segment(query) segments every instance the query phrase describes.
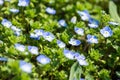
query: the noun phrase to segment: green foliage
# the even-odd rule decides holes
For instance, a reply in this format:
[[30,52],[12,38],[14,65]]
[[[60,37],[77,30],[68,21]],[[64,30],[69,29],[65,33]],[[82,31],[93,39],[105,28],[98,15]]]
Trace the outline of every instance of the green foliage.
[[110,73],[108,70],[104,69],[102,69],[98,74],[102,80],[111,80],[109,75]]
[[[116,80],[120,78],[120,68],[119,70],[120,64],[120,25],[116,26],[115,25],[111,25],[107,22],[111,21],[115,21],[120,23],[119,11],[117,11],[117,7],[113,1],[105,0],[30,0],[30,2],[29,6],[25,7],[18,7],[18,1],[16,0],[11,0],[11,2],[10,2],[3,0],[5,1],[3,5],[0,5],[0,22],[5,18],[9,20],[16,27],[21,29],[21,35],[19,36],[14,35],[14,32],[9,28],[7,28],[1,24],[0,25],[0,58],[4,57],[8,59],[7,61],[0,61],[0,80],[55,80],[80,80],[80,78],[85,78],[85,80]],[[72,60],[68,59],[64,56],[63,51],[64,49],[59,48],[57,45],[57,39],[61,40],[65,43],[67,47],[65,48],[72,50],[81,54],[85,55],[88,65],[86,66],[81,66],[78,62],[74,62],[77,60]],[[30,33],[33,33],[35,29],[43,29],[44,31],[48,31],[54,34],[56,38],[51,42],[48,41],[41,37],[40,40],[35,40],[30,38]],[[78,10],[82,11],[83,10],[88,10],[91,16],[92,17],[96,19],[100,22],[99,27],[94,29],[89,27],[88,26],[88,22],[86,21],[81,20],[80,16],[77,13]],[[35,46],[37,46],[39,50],[39,54],[37,55],[33,55],[29,53],[27,47],[25,52],[21,52],[16,49],[14,45],[17,43],[20,43],[26,46],[30,45]],[[31,73],[27,73],[21,70],[20,67],[19,62],[20,60],[24,60],[28,62],[32,65],[32,71]],[[106,26],[110,26],[113,32],[112,36],[107,38],[103,37],[100,33],[100,29],[101,29]],[[36,57],[41,54],[43,54],[47,56],[52,60],[49,64],[43,65],[41,63],[37,62]],[[97,36],[99,43],[97,44],[91,44],[87,43],[86,38],[86,34],[91,34]],[[77,47],[76,46],[72,46],[67,42],[71,39],[69,38],[75,38],[81,40],[81,45]],[[81,36],[82,35],[77,35],[74,31],[75,26],[80,27],[78,28],[82,28],[86,31],[84,31],[85,35]],[[48,14],[45,10],[47,7],[51,7],[55,9],[57,14],[53,15]],[[66,23],[67,23],[67,27],[61,27],[58,22],[61,19],[65,19]],[[20,12],[15,14],[12,13],[8,10],[11,8],[16,8],[20,10]],[[77,16],[77,20],[75,24],[72,24],[70,21],[73,16]],[[108,2],[109,3],[109,7],[107,6]],[[108,8],[109,8],[109,13],[106,12],[108,12]]]

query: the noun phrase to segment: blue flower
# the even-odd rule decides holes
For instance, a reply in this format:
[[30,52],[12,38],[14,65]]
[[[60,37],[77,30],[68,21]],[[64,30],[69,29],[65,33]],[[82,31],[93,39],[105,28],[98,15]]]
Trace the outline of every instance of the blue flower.
[[11,7],[10,12],[14,13],[18,13],[20,11],[18,9],[12,8]]
[[74,58],[79,60],[80,59],[84,60],[85,58],[85,56],[84,55],[80,55],[77,51],[76,53],[75,51]]
[[89,21],[88,26],[91,28],[97,28],[99,25],[99,21],[92,18],[90,18]]
[[40,55],[38,56],[37,56],[36,60],[42,64],[45,64],[43,65],[50,63],[51,60],[49,60],[51,59],[44,55]]
[[82,20],[87,21],[89,20],[90,16],[90,15],[87,10],[83,10],[85,11],[77,11],[77,12],[80,16]]
[[0,0],[0,5],[3,5],[4,1],[2,0]]
[[21,44],[16,43],[15,46],[16,49],[22,52],[26,51],[25,50],[25,46]]
[[61,48],[65,48],[66,44],[63,42],[59,40],[57,40],[57,45]]
[[20,36],[21,32],[21,29],[20,29],[15,26],[11,26],[11,29],[15,32],[13,33],[17,36]]
[[84,30],[81,28],[75,27],[74,29],[75,33],[77,33],[79,35],[84,35]]
[[92,43],[98,43],[98,40],[96,36],[88,34],[87,37],[87,42]]
[[83,66],[87,66],[89,64],[85,61],[87,60],[80,59],[79,61],[78,59],[79,64]]
[[73,59],[71,60],[76,59],[79,63],[80,65],[84,65],[84,66],[88,65],[88,64],[85,59],[85,56],[83,55],[78,54],[80,53],[74,52],[66,49],[65,48],[63,52],[66,58],[67,57],[69,59]]
[[20,32],[22,30],[20,29],[15,26],[11,26],[11,29],[14,31],[16,31]]
[[33,54],[37,54],[36,55],[40,52],[38,52],[38,47],[34,46],[28,46],[28,51]]
[[48,32],[44,32],[43,37],[44,39],[50,42],[54,39],[55,39],[55,37],[52,33]]
[[2,57],[0,57],[0,61],[7,61],[9,59]]
[[25,72],[30,73],[32,72],[32,65],[31,64],[26,62],[22,60],[21,60],[19,64],[20,65],[20,69]]
[[34,33],[30,33],[30,38],[32,38],[36,40],[39,40],[40,39],[40,35],[39,37],[38,35]]
[[108,22],[109,24],[117,26],[118,25],[120,24],[115,22],[114,22],[110,21],[112,22]]
[[39,36],[43,36],[44,32],[44,30],[40,29],[36,29],[35,28],[34,33]]
[[19,6],[20,6],[24,7],[29,5],[30,1],[31,0],[19,0],[18,5]]
[[56,14],[56,10],[52,8],[48,7],[46,8],[46,12],[53,15]]
[[12,25],[12,23],[6,19],[3,19],[1,23],[2,25],[8,28],[10,28]]
[[80,53],[75,53],[75,55],[74,55],[76,60],[78,61],[80,65],[84,65],[84,66],[88,65],[88,64],[85,59],[85,56],[83,55],[78,54]]
[[13,33],[17,36],[20,36],[21,34],[21,32],[17,31],[16,31]]
[[75,16],[74,15],[71,19],[71,23],[75,24],[77,20],[77,17]]
[[40,29],[36,29],[35,28],[34,33],[30,33],[30,38],[34,38],[35,40],[39,40],[41,35],[42,37],[44,33],[44,30]]
[[74,52],[66,49],[65,48],[63,52],[66,58],[67,57],[69,59],[75,59],[74,56]]
[[66,21],[63,19],[62,19],[58,21],[59,25],[63,27],[66,27],[67,25]]
[[100,32],[105,38],[110,37],[114,34],[113,33],[110,27],[107,26],[105,27],[104,28],[100,30]]
[[69,42],[69,44],[73,45],[74,46],[79,46],[81,43],[81,41],[76,39],[71,38]]

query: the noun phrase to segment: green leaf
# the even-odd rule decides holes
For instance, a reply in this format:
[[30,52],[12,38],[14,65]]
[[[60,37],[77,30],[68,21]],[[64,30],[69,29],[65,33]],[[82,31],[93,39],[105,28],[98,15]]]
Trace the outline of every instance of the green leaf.
[[94,78],[89,74],[88,73],[85,77],[85,80],[94,80]]
[[82,69],[79,65],[78,62],[75,62],[72,66],[70,72],[69,80],[75,80],[73,79],[77,80],[80,80],[81,72],[82,74]]
[[120,78],[120,71],[116,71],[116,75]]
[[28,74],[24,73],[22,73],[21,76],[21,80],[30,80],[30,78]]
[[109,4],[109,12],[111,16],[115,21],[120,23],[120,18],[117,12],[117,7],[113,1],[110,1]]
[[103,69],[99,72],[98,73],[98,74],[101,80],[111,80],[110,77],[110,71],[106,70],[108,69]]
[[91,58],[95,60],[96,61],[98,61],[101,56],[101,53],[100,55],[99,50],[91,49],[89,52]]

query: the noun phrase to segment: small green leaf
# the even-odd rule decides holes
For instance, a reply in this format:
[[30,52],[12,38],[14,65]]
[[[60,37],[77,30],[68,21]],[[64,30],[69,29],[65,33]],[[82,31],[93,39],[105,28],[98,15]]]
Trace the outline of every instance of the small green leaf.
[[89,74],[88,73],[85,77],[85,80],[94,80],[92,76]]

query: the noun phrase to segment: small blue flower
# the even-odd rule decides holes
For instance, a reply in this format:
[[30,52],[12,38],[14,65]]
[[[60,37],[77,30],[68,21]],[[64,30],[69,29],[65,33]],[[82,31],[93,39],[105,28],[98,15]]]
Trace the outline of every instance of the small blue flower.
[[22,52],[26,51],[25,50],[25,46],[21,44],[16,43],[15,46],[16,49]]
[[38,52],[38,47],[34,46],[28,46],[28,51],[33,54],[37,54],[36,55],[40,52]]
[[21,34],[21,32],[17,31],[16,31],[13,33],[17,36],[20,36]]
[[55,36],[50,32],[44,32],[43,36],[45,40],[46,40],[50,42],[55,39]]
[[34,38],[35,40],[39,40],[41,35],[42,37],[44,33],[44,30],[40,29],[36,29],[35,28],[34,33],[30,33],[30,38]]
[[46,12],[53,15],[56,14],[56,10],[52,8],[48,7],[46,8]]
[[98,43],[98,40],[96,36],[88,34],[87,37],[87,42],[92,43]]
[[63,19],[62,19],[58,21],[59,25],[63,27],[66,27],[67,25],[66,21]]
[[21,70],[27,73],[31,73],[32,71],[32,65],[29,63],[26,62],[22,60],[19,62],[20,68]]
[[78,59],[79,64],[83,66],[87,66],[89,64],[85,61],[87,60],[80,59],[79,61]]
[[20,32],[22,30],[20,29],[15,26],[11,26],[11,29],[14,31],[16,31]]
[[81,41],[76,39],[71,38],[69,42],[69,44],[73,45],[74,46],[79,46],[81,43]]
[[75,33],[77,33],[79,35],[84,35],[84,30],[81,28],[75,27],[74,29]]
[[85,59],[85,56],[83,55],[81,55],[77,53],[75,53],[76,55],[75,54],[75,58],[79,63],[80,65],[84,65],[84,66],[88,65],[88,64]]
[[61,48],[65,48],[66,44],[63,42],[59,40],[57,40],[57,45]]
[[77,17],[75,16],[74,15],[71,19],[71,23],[75,24],[77,20]]
[[14,13],[18,13],[20,11],[18,9],[12,8],[11,7],[10,12]]
[[114,22],[110,21],[112,22],[108,22],[109,24],[117,26],[118,25],[120,24],[115,22]]
[[0,61],[7,61],[9,59],[2,57],[0,57]]
[[66,58],[67,57],[69,59],[75,59],[74,56],[75,55],[74,52],[66,49],[65,48],[63,52]]
[[36,29],[35,28],[34,33],[39,36],[43,36],[44,32],[44,30],[40,29]]
[[80,54],[77,52],[74,53],[74,57],[76,60],[78,56],[79,57]]
[[92,18],[90,18],[89,21],[88,26],[91,28],[97,28],[99,25],[99,21]]
[[11,29],[15,32],[13,33],[17,36],[20,36],[21,32],[21,29],[20,29],[15,26],[11,26]]
[[2,25],[8,28],[10,28],[12,25],[12,23],[6,19],[3,19],[1,23]]
[[89,20],[90,16],[90,15],[87,10],[83,10],[85,11],[77,11],[77,12],[80,16],[82,20],[87,21]]
[[78,54],[80,53],[75,52],[74,57],[75,59],[79,60],[80,59],[85,60],[85,56],[83,55]]
[[39,37],[38,35],[34,33],[30,33],[30,38],[32,38],[36,40],[39,40],[40,39],[40,35]]
[[42,64],[45,64],[43,65],[50,63],[51,60],[49,60],[51,59],[44,55],[40,55],[38,56],[37,56],[36,60]]
[[100,32],[105,38],[110,37],[114,34],[113,33],[110,27],[107,26],[105,27],[104,28],[100,30]]
[[0,5],[3,5],[4,1],[2,0],[0,0]]
[[31,0],[19,0],[18,5],[19,6],[20,6],[24,7],[29,5],[30,1]]

